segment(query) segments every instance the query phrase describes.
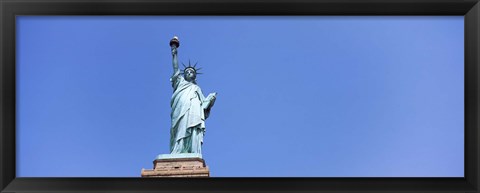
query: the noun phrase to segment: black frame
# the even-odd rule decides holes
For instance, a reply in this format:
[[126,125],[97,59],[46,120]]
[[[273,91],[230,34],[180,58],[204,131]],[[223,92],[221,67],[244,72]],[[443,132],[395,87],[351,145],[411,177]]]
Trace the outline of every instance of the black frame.
[[[227,1],[221,0],[98,0],[0,0],[1,41],[0,54],[1,63],[0,68],[1,75],[0,82],[0,126],[0,192],[159,192],[356,192],[369,192],[373,191],[392,192],[479,192],[479,128],[478,118],[479,102],[480,10],[479,0],[233,0]],[[106,178],[16,178],[15,139],[15,20],[16,15],[463,15],[465,23],[465,165],[465,178],[220,178],[186,179]]]

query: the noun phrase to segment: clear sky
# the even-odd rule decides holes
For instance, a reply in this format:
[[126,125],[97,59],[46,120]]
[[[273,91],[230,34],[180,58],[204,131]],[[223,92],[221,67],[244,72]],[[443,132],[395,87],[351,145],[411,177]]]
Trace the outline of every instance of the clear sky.
[[348,16],[247,17],[135,16],[17,16],[17,177],[139,177],[142,168],[151,169],[153,159],[159,154],[169,153],[170,99],[173,90],[169,81],[173,71],[169,41],[175,34],[180,38],[179,61],[187,63],[189,59],[203,68],[197,80],[205,95],[211,92],[218,92],[217,100],[207,121],[203,157],[210,168],[212,177],[398,177],[464,177],[464,16]]

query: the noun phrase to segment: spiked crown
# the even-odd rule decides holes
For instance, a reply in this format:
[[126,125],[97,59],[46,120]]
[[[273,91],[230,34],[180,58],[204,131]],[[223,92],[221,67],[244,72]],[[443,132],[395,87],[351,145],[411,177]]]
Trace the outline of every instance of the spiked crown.
[[182,64],[184,68],[185,69],[181,70],[181,73],[182,75],[185,74],[186,70],[189,69],[193,70],[195,73],[196,74],[203,74],[199,72],[197,72],[203,68],[196,68],[196,66],[198,62],[197,62],[192,66],[190,62],[190,61],[189,59],[188,66],[186,66],[182,61]]

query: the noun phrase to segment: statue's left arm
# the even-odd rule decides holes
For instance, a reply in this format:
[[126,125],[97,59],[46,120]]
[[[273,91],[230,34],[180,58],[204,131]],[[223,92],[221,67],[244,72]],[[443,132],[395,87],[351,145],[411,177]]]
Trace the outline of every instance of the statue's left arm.
[[216,99],[216,94],[218,93],[211,93],[206,97],[204,97],[203,94],[200,94],[200,98],[202,101],[202,107],[204,110],[205,118],[208,118],[210,111],[214,104]]

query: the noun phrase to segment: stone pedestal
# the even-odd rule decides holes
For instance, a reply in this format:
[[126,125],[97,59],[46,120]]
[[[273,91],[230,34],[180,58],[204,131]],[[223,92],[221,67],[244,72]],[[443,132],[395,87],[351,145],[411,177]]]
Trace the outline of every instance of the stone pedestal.
[[[153,170],[146,169],[142,169],[141,176],[144,177],[209,177],[210,175],[209,169],[206,165],[204,160],[200,157],[194,157],[182,156],[178,157],[168,156],[158,156],[153,162],[154,166]],[[167,153],[163,155],[168,155]]]

